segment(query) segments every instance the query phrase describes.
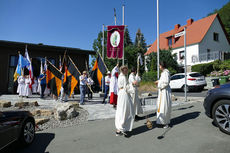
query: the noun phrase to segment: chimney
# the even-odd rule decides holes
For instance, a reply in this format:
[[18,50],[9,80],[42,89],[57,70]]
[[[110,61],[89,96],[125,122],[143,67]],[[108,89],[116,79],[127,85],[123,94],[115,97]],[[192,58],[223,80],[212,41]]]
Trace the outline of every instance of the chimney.
[[176,31],[180,28],[180,24],[176,24],[174,28],[175,31],[176,29]]
[[187,26],[190,26],[193,22],[194,20],[191,18],[187,20]]

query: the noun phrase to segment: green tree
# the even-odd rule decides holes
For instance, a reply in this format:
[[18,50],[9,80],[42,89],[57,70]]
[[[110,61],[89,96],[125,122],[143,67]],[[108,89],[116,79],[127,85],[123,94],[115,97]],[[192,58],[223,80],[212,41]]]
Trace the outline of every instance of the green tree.
[[124,38],[124,47],[126,47],[132,45],[133,45],[133,43],[130,36],[128,28],[125,29]]
[[[171,76],[172,75],[178,72],[179,68],[178,64],[175,58],[176,54],[171,55],[171,50],[160,50],[160,61],[162,61],[166,64],[167,68],[170,72]],[[151,59],[149,66],[150,64],[149,69],[150,70],[149,72],[145,72],[144,75],[143,80],[146,81],[151,81],[149,80],[155,81],[157,78],[157,53],[154,52],[149,55],[150,57],[150,61]],[[153,75],[148,75],[150,74],[155,74]],[[147,80],[144,80],[145,79]]]

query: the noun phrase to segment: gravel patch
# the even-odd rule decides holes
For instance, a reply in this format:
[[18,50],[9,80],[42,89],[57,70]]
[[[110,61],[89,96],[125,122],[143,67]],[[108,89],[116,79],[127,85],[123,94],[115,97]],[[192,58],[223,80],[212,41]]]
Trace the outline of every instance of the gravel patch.
[[[80,107],[76,110],[78,113],[77,117],[70,119],[62,121],[59,121],[54,118],[54,115],[48,116],[36,116],[35,119],[38,118],[49,118],[49,121],[41,125],[38,125],[38,126],[37,130],[39,131],[47,129],[61,128],[65,128],[67,127],[81,125],[86,123],[88,119],[88,112],[84,109]],[[44,106],[43,108],[37,107],[25,107],[20,109],[16,107],[10,106],[12,107],[4,108],[0,108],[0,111],[32,111],[38,109],[44,109]]]

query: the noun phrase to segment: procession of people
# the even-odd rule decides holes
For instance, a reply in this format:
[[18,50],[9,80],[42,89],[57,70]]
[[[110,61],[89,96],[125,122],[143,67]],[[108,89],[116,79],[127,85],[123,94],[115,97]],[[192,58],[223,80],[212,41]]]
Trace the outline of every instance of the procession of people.
[[[118,63],[111,71],[107,71],[106,76],[104,80],[104,95],[103,99],[102,104],[106,104],[106,99],[112,106],[116,111],[115,116],[115,120],[116,136],[122,136],[128,137],[130,131],[132,131],[134,122],[144,118],[140,116],[143,112],[142,105],[138,95],[138,89],[141,78],[139,75],[139,68],[132,68],[131,70],[126,66],[121,66],[120,68]],[[171,90],[169,85],[170,81],[170,73],[167,68],[164,62],[161,62],[160,65],[161,74],[160,79],[155,82],[158,89],[158,97],[156,105],[157,107],[157,117],[156,124],[164,128],[168,128],[170,124],[171,112]],[[19,97],[24,97],[28,98],[34,93],[39,93],[42,100],[45,96],[45,94],[50,95],[57,101],[58,97],[51,93],[47,86],[47,76],[45,70],[41,70],[41,74],[36,78],[36,76],[32,81],[29,75],[23,75],[19,76],[17,80],[18,84],[17,92],[19,95]],[[80,74],[79,78],[80,101],[79,105],[84,105],[86,100],[85,101],[85,96],[88,92],[88,101],[92,100],[93,96],[93,92],[90,86],[94,85],[94,81],[88,73],[87,71],[83,71],[81,76]],[[74,90],[70,92],[64,92],[66,87],[64,76],[64,73],[62,79],[62,83],[60,91],[60,100],[66,102],[69,97],[74,95]],[[129,71],[130,73],[128,77]]]

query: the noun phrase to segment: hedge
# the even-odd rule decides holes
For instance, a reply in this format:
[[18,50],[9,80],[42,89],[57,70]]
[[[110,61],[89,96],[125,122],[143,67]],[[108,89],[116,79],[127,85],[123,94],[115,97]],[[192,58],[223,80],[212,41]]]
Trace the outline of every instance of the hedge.
[[193,65],[192,68],[192,72],[198,72],[203,75],[206,76],[206,75],[212,73],[210,72],[214,71],[213,66],[213,62],[210,63],[202,64]]

